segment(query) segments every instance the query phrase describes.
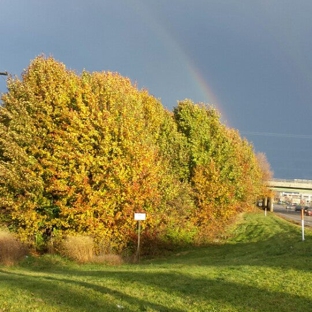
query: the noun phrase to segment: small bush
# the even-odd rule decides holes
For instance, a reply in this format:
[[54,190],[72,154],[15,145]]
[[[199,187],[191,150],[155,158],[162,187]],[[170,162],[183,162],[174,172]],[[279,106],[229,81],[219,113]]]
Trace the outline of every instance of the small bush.
[[13,234],[9,232],[4,230],[0,230],[0,264],[5,265],[13,265],[15,264],[23,258],[27,253],[27,248],[19,241],[15,238]]
[[83,236],[81,235],[77,236],[69,236],[61,242],[60,251],[61,255],[66,257],[72,260],[76,261],[80,263],[84,263],[91,262],[93,258],[94,243],[92,238],[88,236]]

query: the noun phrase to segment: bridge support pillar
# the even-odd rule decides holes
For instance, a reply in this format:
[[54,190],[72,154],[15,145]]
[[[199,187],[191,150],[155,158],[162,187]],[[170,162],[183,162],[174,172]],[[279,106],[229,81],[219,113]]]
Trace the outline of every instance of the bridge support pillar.
[[268,199],[269,198],[265,197],[263,199],[263,207],[266,208],[268,207]]
[[273,204],[274,198],[273,197],[269,197],[268,202],[268,209],[271,211],[269,212],[273,212]]
[[263,208],[269,210],[267,211],[273,212],[273,204],[274,198],[272,197],[264,197],[263,200]]

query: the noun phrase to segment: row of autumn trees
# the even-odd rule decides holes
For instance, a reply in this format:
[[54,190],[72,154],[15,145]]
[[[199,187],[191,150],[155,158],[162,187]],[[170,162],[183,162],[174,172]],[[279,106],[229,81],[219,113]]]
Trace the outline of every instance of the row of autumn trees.
[[40,56],[33,60],[20,79],[12,77],[7,82],[8,91],[3,95],[0,110],[0,220],[29,244],[39,249],[44,249],[52,238],[57,241],[67,235],[83,234],[94,238],[96,246],[120,252],[130,249],[136,244],[136,222],[133,217],[134,212],[145,212],[148,218],[142,223],[145,248],[150,242],[171,244],[200,243],[208,240],[239,212],[249,208],[264,191],[263,179],[264,173],[251,145],[234,130],[221,124],[218,111],[210,106],[192,103],[189,99],[179,102],[172,112],[165,110],[160,101],[152,96],[145,90],[139,90],[126,78],[112,72],[90,73],[85,71],[78,75],[52,58]]

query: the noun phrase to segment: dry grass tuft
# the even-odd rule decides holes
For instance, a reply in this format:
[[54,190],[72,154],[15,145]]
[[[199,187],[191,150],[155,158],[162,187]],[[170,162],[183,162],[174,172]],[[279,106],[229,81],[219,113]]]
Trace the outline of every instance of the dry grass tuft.
[[95,255],[94,250],[94,242],[91,236],[76,235],[78,236],[69,236],[60,243],[58,249],[59,253],[63,256],[69,259],[79,263],[94,263],[98,264],[119,265],[123,264],[123,260],[121,256],[112,253],[108,253],[100,252],[99,255]]
[[15,264],[23,258],[27,253],[27,248],[21,242],[17,240],[13,234],[8,231],[4,230],[0,230],[0,264],[10,266],[8,265],[13,265]]
[[72,260],[76,261],[80,263],[84,263],[91,262],[93,258],[93,253],[94,245],[92,237],[79,235],[80,236],[70,236],[63,240],[60,247],[60,251],[61,255],[66,257]]
[[102,264],[100,263],[111,265],[120,265],[124,263],[122,257],[118,255],[112,254],[108,254],[104,255],[94,256],[92,260],[93,263]]

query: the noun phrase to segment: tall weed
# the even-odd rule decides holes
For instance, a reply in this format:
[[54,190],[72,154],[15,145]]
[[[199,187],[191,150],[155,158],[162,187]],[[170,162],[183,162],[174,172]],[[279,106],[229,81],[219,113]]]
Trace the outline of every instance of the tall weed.
[[62,241],[60,245],[60,250],[61,255],[66,257],[72,260],[76,261],[80,263],[84,263],[91,262],[93,258],[93,253],[94,245],[92,237],[79,235],[77,236],[69,236]]
[[0,230],[0,264],[5,265],[13,265],[15,264],[23,258],[27,253],[27,248],[21,242],[17,240],[13,234],[8,231],[4,230]]

